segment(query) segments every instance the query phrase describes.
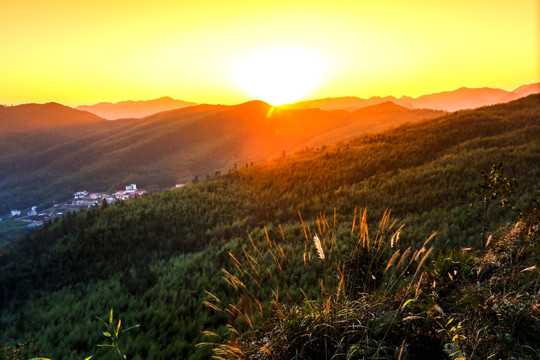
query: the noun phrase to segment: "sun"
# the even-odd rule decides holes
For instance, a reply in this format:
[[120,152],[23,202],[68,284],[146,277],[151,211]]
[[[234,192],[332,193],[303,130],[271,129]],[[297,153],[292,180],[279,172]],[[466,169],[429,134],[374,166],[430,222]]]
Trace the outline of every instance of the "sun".
[[232,74],[233,80],[238,88],[256,99],[265,101],[275,106],[298,101],[313,92],[321,83],[325,74],[325,64],[324,57],[312,50],[293,46],[281,46],[261,49],[243,55],[234,62]]

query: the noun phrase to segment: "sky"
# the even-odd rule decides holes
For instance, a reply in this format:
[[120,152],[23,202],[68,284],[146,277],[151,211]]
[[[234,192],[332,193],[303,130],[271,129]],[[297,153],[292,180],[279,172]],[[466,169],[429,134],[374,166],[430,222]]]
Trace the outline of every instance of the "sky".
[[535,0],[361,1],[227,0],[170,1],[62,0],[0,0],[0,104],[40,103],[53,101],[72,106],[108,101],[153,99],[164,96],[200,103],[235,104],[257,98],[273,99],[277,102],[343,96],[370,97],[376,95],[413,96],[465,87],[493,87],[511,90],[521,85],[540,81],[539,1]]

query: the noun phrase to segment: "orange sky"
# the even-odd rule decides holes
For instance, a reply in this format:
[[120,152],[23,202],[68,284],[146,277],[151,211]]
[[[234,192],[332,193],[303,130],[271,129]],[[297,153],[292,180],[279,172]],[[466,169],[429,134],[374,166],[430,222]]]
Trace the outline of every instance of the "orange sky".
[[[496,87],[509,90],[524,84],[540,81],[539,56],[539,9],[537,0],[367,1],[296,1],[292,0],[222,1],[209,0],[189,1],[158,1],[150,2],[102,0],[61,1],[22,0],[0,2],[0,103],[9,104],[55,101],[69,105],[90,104],[102,101],[138,100],[169,96],[187,101],[232,104],[250,100],[254,95],[240,86],[237,73],[240,64],[255,53],[277,48],[304,49],[319,67],[311,70],[318,80],[303,97],[318,98],[331,96],[418,95],[462,87]],[[248,73],[239,76],[251,77]]]

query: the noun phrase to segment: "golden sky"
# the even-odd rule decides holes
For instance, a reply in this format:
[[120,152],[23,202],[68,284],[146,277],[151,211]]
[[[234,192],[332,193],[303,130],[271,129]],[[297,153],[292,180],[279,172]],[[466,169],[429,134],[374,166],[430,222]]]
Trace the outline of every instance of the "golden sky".
[[[538,0],[366,1],[269,0],[229,1],[201,0],[196,1],[36,0],[0,1],[0,103],[11,104],[54,101],[70,105],[91,104],[95,102],[149,99],[165,96],[197,102],[232,104],[252,99],[258,92],[248,87],[270,80],[254,78],[253,72],[283,73],[300,83],[310,81],[309,89],[297,90],[306,98],[349,96],[369,97],[375,95],[413,96],[463,87],[496,87],[508,90],[540,80]],[[265,69],[279,63],[288,70]],[[246,64],[250,61],[258,61],[254,69]],[[282,84],[284,90],[295,84]],[[305,73],[295,78],[300,69]],[[261,56],[271,60],[260,62]],[[272,86],[279,87],[282,80]]]

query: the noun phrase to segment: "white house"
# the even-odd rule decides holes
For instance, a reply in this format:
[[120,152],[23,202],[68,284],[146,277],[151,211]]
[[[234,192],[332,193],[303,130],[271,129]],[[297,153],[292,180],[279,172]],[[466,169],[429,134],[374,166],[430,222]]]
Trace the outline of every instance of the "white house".
[[132,185],[127,185],[125,188],[127,193],[128,192],[133,192],[137,190],[137,188],[136,184],[130,184]]
[[11,210],[11,216],[14,217],[12,216],[17,216],[21,214],[21,211],[19,210]]
[[88,194],[89,193],[85,190],[84,190],[82,191],[81,191],[74,193],[74,199],[78,199],[86,197]]

